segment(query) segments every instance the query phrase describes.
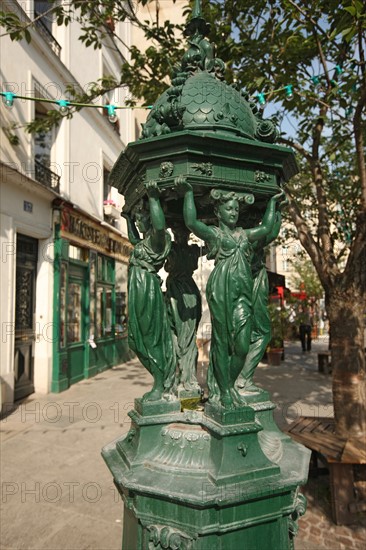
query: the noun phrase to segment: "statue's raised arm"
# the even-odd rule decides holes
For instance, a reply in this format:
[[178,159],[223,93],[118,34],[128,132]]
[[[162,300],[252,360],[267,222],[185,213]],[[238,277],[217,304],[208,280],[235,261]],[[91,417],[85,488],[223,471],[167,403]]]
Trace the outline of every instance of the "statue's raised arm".
[[281,191],[272,197],[269,201],[261,224],[255,228],[247,229],[247,235],[250,242],[254,242],[263,239],[267,240],[267,239],[271,234],[276,220],[277,206],[278,201],[279,201],[285,197],[285,193],[281,189]]
[[183,178],[176,178],[176,187],[179,192],[184,195],[183,212],[184,220],[187,227],[199,238],[203,240],[209,245],[213,243],[216,238],[213,228],[198,220],[193,191],[192,186]]
[[157,252],[162,252],[164,248],[166,239],[166,227],[164,214],[159,197],[160,193],[156,181],[153,180],[146,182],[145,187],[148,195],[151,226],[151,233],[150,238],[153,249]]

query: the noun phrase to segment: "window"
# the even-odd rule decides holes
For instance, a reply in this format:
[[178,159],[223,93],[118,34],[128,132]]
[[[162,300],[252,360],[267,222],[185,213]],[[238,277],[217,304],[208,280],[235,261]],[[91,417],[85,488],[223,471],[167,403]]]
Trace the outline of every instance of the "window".
[[117,336],[121,336],[126,333],[127,329],[127,290],[128,268],[126,264],[121,262],[115,261],[115,278],[116,300],[115,312],[116,317],[115,324],[115,333]]
[[96,257],[96,253],[92,252],[90,254],[90,272],[89,276],[90,288],[90,294],[89,313],[90,323],[89,338],[94,341],[95,335],[96,313]]
[[76,245],[69,244],[69,258],[75,260],[86,262],[87,262],[89,257],[89,253],[88,249],[83,248],[75,246]]
[[[103,94],[103,101],[104,105],[115,105],[119,103],[116,99],[116,93],[114,89],[113,83],[115,83],[115,78],[113,75],[113,70],[112,72],[103,59],[103,74],[102,79],[103,85],[108,89],[109,87],[113,88]],[[103,108],[102,111],[103,116],[107,117],[114,131],[119,135],[120,133],[119,110],[115,110],[114,114],[109,112],[107,108]]]
[[68,286],[68,296],[67,319],[67,339],[68,343],[80,342],[82,338],[81,329],[81,295],[82,291],[81,284],[77,282],[71,282]]
[[54,16],[52,11],[50,11],[52,8],[52,4],[57,5],[58,2],[53,2],[46,0],[41,1],[35,0],[34,3],[34,14],[35,18],[39,17],[40,15],[44,14],[41,18],[36,19],[35,23],[38,30],[42,36],[46,41],[54,52],[59,56],[61,52],[61,46],[56,40],[53,35],[53,24]]
[[127,330],[127,292],[116,292],[116,334],[121,334]]
[[97,263],[97,272],[96,295],[95,305],[96,311],[96,338],[107,337],[114,335],[114,309],[113,305],[115,300],[114,279],[114,260],[98,254]]
[[[34,134],[34,157],[35,179],[47,187],[54,189],[57,192],[59,192],[60,181],[60,177],[58,174],[51,170],[51,155],[52,147],[55,137],[55,133],[53,129],[45,130],[41,130]],[[45,119],[48,109],[42,102],[35,102],[35,121],[41,121]]]
[[111,187],[108,183],[108,179],[111,171],[104,167],[103,170],[103,201],[106,201],[110,199],[110,195]]
[[60,347],[63,348],[66,346],[66,333],[65,329],[66,325],[66,297],[67,275],[67,267],[64,261],[61,265],[60,280]]
[[[34,136],[34,148],[35,160],[40,163],[46,168],[50,169],[51,161],[51,150],[54,138],[52,130],[43,130],[38,132]],[[47,110],[45,106],[40,102],[36,102],[35,107],[35,121],[41,121],[45,119],[47,115]]]
[[45,14],[40,20],[44,26],[48,31],[48,32],[52,34],[53,19],[52,12],[48,11],[52,8],[52,3],[47,0],[40,1],[36,0],[34,2],[34,9],[36,17],[40,15]]

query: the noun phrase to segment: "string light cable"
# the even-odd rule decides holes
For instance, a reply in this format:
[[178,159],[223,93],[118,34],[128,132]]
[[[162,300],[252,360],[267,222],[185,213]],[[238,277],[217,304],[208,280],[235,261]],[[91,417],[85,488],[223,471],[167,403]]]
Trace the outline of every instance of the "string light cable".
[[10,108],[13,107],[14,101],[16,99],[28,100],[38,102],[54,104],[59,106],[60,112],[63,116],[67,116],[71,107],[79,108],[101,108],[106,110],[110,122],[114,124],[117,120],[117,110],[134,109],[151,109],[153,105],[145,106],[122,106],[111,104],[96,104],[75,102],[64,99],[59,100],[27,96],[20,95],[7,91],[0,91],[0,94],[6,107]]
[[[54,104],[59,106],[62,116],[68,116],[71,106],[77,109],[86,108],[100,108],[106,111],[109,121],[114,124],[117,120],[117,110],[126,109],[152,109],[154,105],[142,106],[121,106],[108,103],[106,104],[80,103],[63,99],[58,100],[19,95],[8,91],[1,91],[0,94],[2,96],[4,104],[9,108],[13,107],[14,99],[19,99],[35,101]],[[306,97],[309,99],[308,95],[300,90],[294,90],[294,85],[288,84],[266,92],[259,92],[253,96],[249,97],[249,101],[257,101],[261,110],[265,108],[267,104],[267,97],[275,95],[284,92],[286,101],[291,101],[295,94],[301,97]],[[318,92],[324,89],[322,83],[322,79],[327,78],[327,82],[333,87],[338,87],[338,92],[340,96],[343,94],[338,82],[338,78],[344,71],[340,65],[335,65],[333,69],[334,73],[333,77],[330,81],[326,72],[310,77],[311,86]],[[349,117],[353,111],[352,105],[348,105],[345,109],[345,118]],[[329,106],[318,97],[312,99],[326,106]]]
[[[259,92],[248,99],[251,101],[257,101],[260,109],[263,110],[266,106],[268,102],[266,98],[284,92],[286,101],[291,101],[294,97],[295,93],[299,96],[309,99],[309,96],[300,90],[294,90],[294,85],[288,84],[266,92]],[[333,88],[338,87],[338,93],[340,96],[344,93],[340,88],[338,78],[343,72],[341,65],[335,65],[333,78],[329,80],[329,83]],[[321,73],[310,78],[311,86],[318,92],[324,89],[322,82],[323,77],[327,77],[327,73]],[[352,114],[353,110],[352,105],[348,105],[345,109],[345,118],[348,118]],[[328,107],[328,105],[318,97],[312,99]]]

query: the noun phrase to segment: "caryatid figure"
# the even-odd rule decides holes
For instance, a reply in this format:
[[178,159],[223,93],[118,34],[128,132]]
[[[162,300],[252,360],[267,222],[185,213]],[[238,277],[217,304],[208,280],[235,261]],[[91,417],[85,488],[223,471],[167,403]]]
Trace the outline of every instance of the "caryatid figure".
[[178,366],[178,375],[177,382],[178,396],[183,389],[189,396],[200,395],[201,391],[197,379],[197,367],[198,351],[196,341],[198,327],[202,312],[202,304],[200,292],[193,278],[193,274],[198,266],[198,260],[201,254],[201,249],[197,244],[188,244],[190,231],[183,224],[171,226],[174,236],[171,251],[164,266],[168,274],[166,285],[166,296],[168,312],[175,341]]
[[188,182],[182,181],[176,183],[184,195],[184,219],[187,226],[196,236],[205,241],[208,249],[208,258],[215,258],[215,266],[207,282],[206,293],[212,320],[212,333],[209,374],[209,401],[220,401],[223,407],[230,408],[243,405],[244,401],[234,386],[243,367],[249,350],[252,328],[252,317],[253,279],[251,265],[253,253],[253,244],[266,238],[272,230],[275,220],[277,200],[284,195],[281,192],[270,199],[261,224],[254,228],[246,229],[237,226],[239,215],[239,195],[233,192],[214,190],[210,194],[216,202],[215,213],[218,220],[218,226],[209,226],[197,219],[197,214],[192,187]]
[[[153,389],[143,396],[143,401],[155,401],[172,395],[172,389],[174,382],[176,363],[172,334],[162,291],[160,278],[158,272],[166,260],[171,249],[171,237],[166,229],[164,213],[159,200],[159,191],[155,181],[150,181],[145,184],[148,197],[148,205],[143,200],[133,209],[132,216],[124,215],[127,220],[129,239],[134,246],[130,259],[128,275],[128,335],[130,348],[134,351],[145,368],[152,374],[154,380]],[[144,237],[140,238],[139,231]]]

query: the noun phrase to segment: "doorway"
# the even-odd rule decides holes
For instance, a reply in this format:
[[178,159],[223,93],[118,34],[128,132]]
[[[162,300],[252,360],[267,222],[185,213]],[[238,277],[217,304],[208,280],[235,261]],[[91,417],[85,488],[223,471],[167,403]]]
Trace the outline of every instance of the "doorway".
[[67,332],[67,357],[69,386],[83,379],[85,376],[84,370],[87,362],[86,353],[87,348],[86,337],[86,323],[87,319],[86,310],[86,276],[87,272],[86,267],[79,265],[75,265],[70,262],[70,267],[68,283],[66,328]]
[[14,400],[19,400],[29,395],[34,392],[34,359],[35,337],[35,317],[36,295],[36,283],[38,252],[38,240],[21,234],[17,234],[16,277],[15,320],[15,348],[14,369],[15,379]]

